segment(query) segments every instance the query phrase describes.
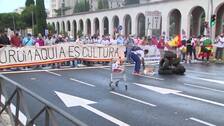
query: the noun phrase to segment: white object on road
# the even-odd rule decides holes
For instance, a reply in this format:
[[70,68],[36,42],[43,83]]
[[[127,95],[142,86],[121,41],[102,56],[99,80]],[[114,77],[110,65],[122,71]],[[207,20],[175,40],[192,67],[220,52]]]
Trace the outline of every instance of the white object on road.
[[129,126],[128,124],[121,121],[111,116],[96,109],[88,105],[90,104],[94,104],[98,102],[92,101],[78,97],[67,94],[61,92],[55,91],[55,92],[57,95],[62,101],[66,106],[67,107],[81,106],[82,107],[102,117],[120,126]]
[[216,126],[216,125],[206,122],[196,118],[193,117],[189,118],[189,119],[197,122],[208,126]]
[[208,103],[219,106],[224,107],[224,104],[222,103],[217,102],[201,98],[188,95],[182,94],[181,95],[181,91],[174,90],[170,89],[157,87],[153,86],[150,86],[142,84],[134,83],[136,85],[147,89],[150,90],[157,92],[161,94],[172,94],[183,97],[199,101]]

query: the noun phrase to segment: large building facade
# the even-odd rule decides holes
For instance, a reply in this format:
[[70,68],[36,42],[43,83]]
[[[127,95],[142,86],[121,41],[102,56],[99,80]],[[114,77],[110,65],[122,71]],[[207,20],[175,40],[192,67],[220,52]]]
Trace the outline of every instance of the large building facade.
[[[156,12],[159,14],[160,22],[157,29],[151,32],[152,35],[156,33],[156,34],[168,36],[174,36],[180,34],[188,37],[193,35],[196,36],[206,33],[206,31],[214,37],[219,34],[223,32],[224,28],[224,0],[168,0],[160,1],[156,0],[152,1],[152,0],[148,3],[142,4],[123,7],[118,8],[99,11],[81,13],[62,17],[48,18],[47,21],[48,23],[53,25],[58,33],[63,32],[70,32],[75,38],[78,31],[83,31],[83,35],[90,35],[97,34],[101,35],[108,34],[113,35],[119,26],[121,34],[126,35],[130,34],[137,35],[147,35],[148,33],[150,23],[146,21],[149,20],[149,12]],[[204,22],[208,22],[209,25],[212,14],[216,14],[216,21],[215,26],[213,26],[209,29],[206,30],[204,26]]]

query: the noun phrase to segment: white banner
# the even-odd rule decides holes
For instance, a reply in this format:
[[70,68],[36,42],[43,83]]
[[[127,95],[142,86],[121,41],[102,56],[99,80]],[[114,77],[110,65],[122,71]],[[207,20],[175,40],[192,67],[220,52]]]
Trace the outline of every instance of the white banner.
[[146,50],[149,50],[149,52],[144,58],[146,66],[148,64],[155,63],[159,63],[160,59],[160,52],[158,48],[154,45],[150,46],[148,45],[146,46],[142,46],[140,47],[144,50],[148,49]]
[[67,61],[77,59],[93,61],[108,61],[112,59],[113,58],[120,58],[118,57],[124,58],[124,54],[125,48],[124,46],[112,45],[108,46],[96,44],[97,45],[91,44],[86,44],[86,45],[71,43],[62,43],[64,44],[59,44],[51,46],[44,46],[40,47],[32,46],[28,46],[19,48],[11,47],[4,47],[0,49],[0,68],[7,68],[14,67],[31,65],[46,64],[50,63]]

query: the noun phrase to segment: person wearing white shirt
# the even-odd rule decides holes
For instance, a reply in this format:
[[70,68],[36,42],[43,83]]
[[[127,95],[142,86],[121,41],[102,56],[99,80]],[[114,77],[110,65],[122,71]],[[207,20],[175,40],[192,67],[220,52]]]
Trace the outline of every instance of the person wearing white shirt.
[[139,47],[135,46],[131,49],[130,58],[135,62],[135,66],[133,74],[135,75],[139,75],[140,74],[141,64],[142,62],[143,68],[144,69],[145,69],[144,58],[145,55],[149,52],[148,50],[144,50]]
[[222,60],[223,51],[224,45],[224,34],[221,34],[218,38],[218,40],[216,42],[216,48],[217,46],[215,58],[219,60]]

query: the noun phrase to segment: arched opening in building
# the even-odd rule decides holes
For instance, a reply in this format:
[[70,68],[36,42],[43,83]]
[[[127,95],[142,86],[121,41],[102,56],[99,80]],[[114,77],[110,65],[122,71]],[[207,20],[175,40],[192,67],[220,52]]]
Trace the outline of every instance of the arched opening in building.
[[53,29],[52,33],[55,33],[56,27],[54,21],[52,24]]
[[126,15],[124,18],[124,23],[125,23],[124,27],[125,33],[124,33],[126,36],[130,34],[131,34],[132,29],[132,25],[131,16],[130,15]]
[[87,35],[91,36],[91,23],[90,19],[88,19],[86,20],[86,24],[87,28],[86,26],[87,30],[86,28],[87,34]]
[[109,33],[109,22],[107,17],[104,17],[103,20],[103,32],[104,30],[103,34],[105,35],[108,35]]
[[173,10],[172,10],[169,15],[169,37],[171,38],[175,37],[175,36],[180,34],[181,28],[181,14],[179,10],[177,9]]
[[70,21],[67,21],[67,31],[70,32],[71,30],[71,28]]
[[94,31],[96,35],[99,35],[100,32],[99,29],[100,31],[99,26],[99,20],[100,19],[96,18],[94,20]]
[[61,33],[64,34],[65,32],[65,24],[63,20],[62,23],[62,29]]
[[78,34],[83,34],[84,27],[83,20],[81,18],[79,21],[79,31],[77,32],[81,32]]
[[221,4],[221,5],[217,7],[216,12],[216,19],[215,34],[216,36],[221,35],[219,34],[224,33],[224,3]]
[[142,13],[141,13],[137,15],[137,35],[141,37],[145,36],[145,15]]
[[77,24],[75,20],[73,20],[73,32],[74,36],[73,34],[75,41],[77,38]]
[[190,13],[190,36],[197,36],[202,35],[204,34],[205,26],[204,28],[205,18],[205,11],[202,7],[198,6],[196,7],[194,7]]
[[114,36],[116,32],[119,32],[118,28],[119,24],[119,17],[118,16],[114,16],[112,20],[113,24],[113,34]]
[[58,35],[60,32],[60,26],[59,22],[55,23],[57,24],[57,29],[56,30],[58,31],[56,31]]

